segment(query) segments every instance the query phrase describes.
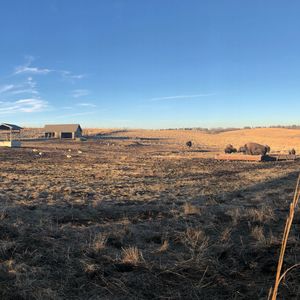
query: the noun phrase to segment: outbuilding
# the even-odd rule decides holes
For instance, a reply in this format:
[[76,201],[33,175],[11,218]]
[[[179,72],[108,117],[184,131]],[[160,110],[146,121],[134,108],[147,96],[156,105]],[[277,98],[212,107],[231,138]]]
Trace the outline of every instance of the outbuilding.
[[9,147],[13,148],[17,147],[21,147],[20,136],[22,128],[19,126],[12,124],[7,123],[3,123],[1,124],[0,125],[0,146],[3,147]]
[[50,138],[69,139],[74,139],[82,137],[82,129],[80,125],[78,124],[55,124],[51,125],[45,125],[44,129],[45,137],[46,138]]

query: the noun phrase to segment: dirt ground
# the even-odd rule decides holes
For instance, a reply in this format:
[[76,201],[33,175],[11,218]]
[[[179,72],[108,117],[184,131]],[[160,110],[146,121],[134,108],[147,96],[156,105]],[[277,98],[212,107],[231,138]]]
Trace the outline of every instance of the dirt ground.
[[[0,149],[0,299],[236,299],[266,299],[269,289],[273,284],[283,229],[299,170],[300,162],[272,162],[258,163],[215,161],[213,157],[218,145],[196,145],[188,150],[182,140],[172,140],[159,136],[146,135],[142,137],[115,134],[110,137],[98,139],[90,139],[86,142],[32,141],[23,142],[23,149]],[[300,214],[296,213],[287,249],[284,269],[300,261],[300,247],[299,238]],[[279,290],[279,299],[300,299],[299,272],[296,268],[285,279]]]

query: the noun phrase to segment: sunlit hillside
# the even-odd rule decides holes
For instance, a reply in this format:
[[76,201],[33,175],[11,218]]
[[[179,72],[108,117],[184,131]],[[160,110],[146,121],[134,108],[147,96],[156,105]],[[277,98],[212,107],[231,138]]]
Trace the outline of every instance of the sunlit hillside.
[[232,144],[237,147],[238,147],[248,142],[255,142],[263,144],[267,144],[271,147],[272,151],[287,151],[292,148],[295,148],[297,152],[300,152],[300,129],[269,128],[258,128],[254,129],[244,129],[213,134],[195,130],[130,130],[126,132],[118,132],[114,135],[122,136],[152,138],[160,138],[169,139],[169,142],[180,143],[184,143],[189,140],[193,141],[196,146],[201,146],[216,147],[222,149],[228,144]]

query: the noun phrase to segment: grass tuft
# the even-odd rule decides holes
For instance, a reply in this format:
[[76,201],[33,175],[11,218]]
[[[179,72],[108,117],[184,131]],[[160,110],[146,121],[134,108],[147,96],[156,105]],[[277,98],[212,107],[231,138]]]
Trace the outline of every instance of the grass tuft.
[[160,252],[164,252],[168,250],[169,246],[169,242],[166,240],[164,240],[161,246],[158,251]]
[[264,228],[261,226],[255,226],[251,231],[251,235],[257,242],[261,244],[261,243],[265,243],[266,241],[266,239],[264,233]]
[[198,206],[193,205],[190,203],[186,202],[183,207],[184,211],[184,214],[187,215],[197,215],[201,213],[200,208],[196,207]]
[[127,264],[138,265],[142,262],[144,261],[144,259],[141,251],[136,247],[130,247],[126,248],[122,248],[122,262]]

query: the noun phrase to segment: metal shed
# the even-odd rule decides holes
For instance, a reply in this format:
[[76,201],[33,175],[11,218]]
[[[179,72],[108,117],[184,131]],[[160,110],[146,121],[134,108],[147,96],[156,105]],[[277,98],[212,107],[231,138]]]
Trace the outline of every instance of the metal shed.
[[69,139],[73,139],[80,138],[82,135],[82,129],[80,125],[78,124],[54,124],[52,125],[45,125],[44,129],[45,137],[46,138],[50,138]]
[[21,131],[23,128],[19,126],[12,124],[7,123],[4,123],[0,124],[0,146],[5,147],[19,147],[21,146],[20,137]]

